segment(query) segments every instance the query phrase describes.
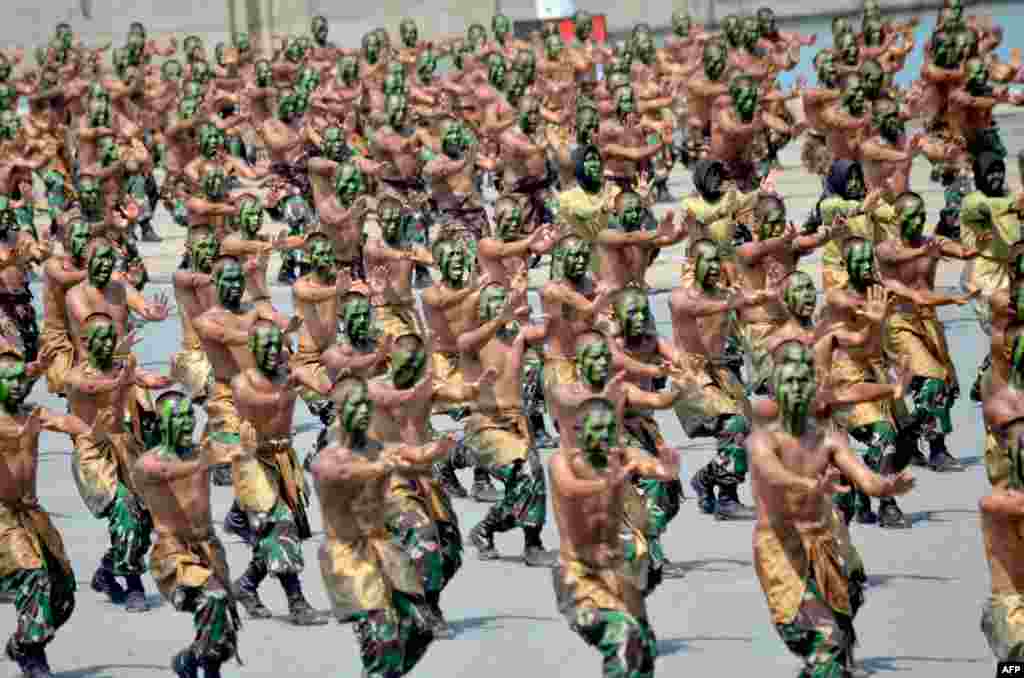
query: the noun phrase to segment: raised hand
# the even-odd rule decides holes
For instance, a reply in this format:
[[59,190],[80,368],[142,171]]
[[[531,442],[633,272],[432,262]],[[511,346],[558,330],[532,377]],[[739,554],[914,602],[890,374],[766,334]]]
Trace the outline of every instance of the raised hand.
[[147,320],[155,321],[159,322],[165,320],[169,317],[170,311],[169,296],[165,293],[161,293],[154,296],[153,300],[148,306],[148,315]]
[[875,285],[871,287],[867,290],[866,301],[862,307],[855,310],[855,314],[878,326],[885,318],[887,314],[890,302],[892,298],[888,290],[883,287]]
[[253,450],[258,447],[258,438],[256,429],[250,421],[243,421],[239,428],[239,433],[241,445],[244,449]]
[[841,484],[842,476],[839,470],[832,466],[830,466],[824,473],[819,475],[815,489],[815,493],[829,497],[836,494],[844,494],[850,492],[852,488],[848,485]]
[[129,353],[134,346],[141,342],[141,337],[139,336],[137,331],[133,330],[120,339],[114,350],[115,355],[125,355]]
[[667,211],[658,225],[656,235],[662,238],[671,238],[677,231],[677,227],[674,222],[675,213],[671,209]]

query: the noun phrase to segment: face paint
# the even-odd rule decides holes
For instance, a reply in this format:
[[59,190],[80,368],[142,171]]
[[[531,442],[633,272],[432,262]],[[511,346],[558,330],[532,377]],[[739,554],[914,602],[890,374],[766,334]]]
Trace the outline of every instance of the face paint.
[[614,311],[618,322],[622,329],[624,336],[629,339],[634,339],[644,336],[648,333],[651,318],[648,301],[641,293],[630,293],[623,296],[615,306]]
[[560,262],[564,278],[570,281],[576,282],[583,279],[589,266],[591,253],[589,245],[585,241],[579,240],[574,240],[562,248]]
[[800,275],[793,275],[787,285],[784,298],[787,309],[795,318],[805,323],[810,321],[815,310],[817,293],[813,282],[809,277]]
[[386,242],[393,245],[400,242],[402,234],[403,215],[401,205],[389,202],[385,202],[380,206],[378,211],[382,227],[382,234]]
[[559,35],[550,35],[544,42],[546,58],[550,61],[556,61],[560,55],[563,49],[563,44]]
[[410,352],[398,350],[393,354],[392,363],[392,377],[394,386],[400,389],[408,389],[418,382],[422,375],[426,364],[426,354],[422,349]]
[[176,82],[180,80],[182,76],[182,69],[181,65],[177,60],[171,59],[164,63],[161,69],[162,80],[169,82]]
[[401,95],[392,95],[387,98],[386,103],[386,111],[390,126],[397,130],[402,129],[406,123],[407,105],[405,97]]
[[806,428],[810,408],[816,393],[816,383],[813,362],[808,349],[799,345],[791,345],[783,350],[783,358],[776,364],[774,372],[774,388],[784,427],[791,434],[800,436]]
[[211,232],[194,239],[190,248],[192,264],[194,270],[204,273],[211,273],[214,261],[219,254],[219,242]]
[[238,221],[246,238],[253,239],[257,236],[263,224],[263,208],[259,201],[254,199],[246,199],[242,201],[239,211]]
[[758,23],[759,34],[766,37],[774,37],[777,33],[776,18],[773,11],[768,8],[762,8],[757,11],[756,15]]
[[464,138],[459,123],[453,122],[448,124],[444,129],[441,141],[442,145],[442,152],[451,159],[461,159],[465,149],[463,144]]
[[219,168],[215,168],[207,172],[203,179],[203,188],[207,198],[212,201],[217,202],[221,201],[225,197],[226,189],[226,177],[223,170]]
[[701,288],[706,291],[716,290],[721,279],[721,260],[717,247],[705,244],[698,248],[695,268],[696,278]]
[[12,413],[18,411],[30,393],[30,384],[24,362],[12,362],[0,366],[0,402],[7,411]]
[[848,251],[846,260],[848,276],[852,287],[862,292],[876,283],[876,278],[874,266],[874,253],[872,245],[866,242],[853,244]]
[[847,81],[843,92],[842,99],[844,105],[850,114],[856,117],[861,117],[865,113],[866,107],[865,90],[863,82],[859,77],[851,76]]
[[734,109],[741,121],[747,124],[753,120],[758,108],[759,94],[758,89],[756,84],[752,82],[743,82],[732,87],[730,93]]
[[339,201],[343,207],[347,208],[351,206],[359,196],[365,192],[365,185],[362,173],[356,166],[350,163],[344,163],[339,169],[336,175],[335,184],[335,190]]
[[86,347],[88,351],[90,364],[94,367],[106,371],[112,367],[117,338],[117,333],[113,324],[106,322],[98,322],[89,329],[86,335]]
[[623,197],[621,201],[621,207],[618,215],[618,219],[624,230],[631,232],[636,231],[642,228],[646,211],[639,196],[630,194]]
[[115,266],[116,260],[115,252],[109,245],[101,244],[95,248],[89,261],[88,277],[91,285],[99,289],[105,288],[111,278]]
[[236,262],[230,261],[225,263],[216,276],[214,280],[220,304],[230,310],[236,310],[240,307],[245,288],[245,278],[241,266]]
[[249,338],[249,347],[255,358],[256,366],[263,374],[272,375],[277,374],[283,364],[282,359],[283,355],[282,346],[282,334],[279,328],[275,326],[265,326],[251,334]]
[[508,35],[511,31],[511,23],[508,17],[497,13],[492,20],[492,31],[496,39],[501,44],[503,45]]
[[265,88],[271,86],[272,82],[272,68],[270,63],[265,60],[260,60],[255,65],[255,74],[258,87]]
[[684,12],[673,12],[671,21],[673,33],[677,38],[688,38],[692,28],[692,20],[690,16]]
[[341,407],[341,422],[346,432],[350,434],[365,432],[369,426],[373,409],[373,405],[365,390],[357,390],[346,398]]
[[75,221],[70,224],[68,238],[69,246],[69,250],[72,259],[78,266],[83,262],[90,235],[90,229],[88,225],[81,221]]
[[439,248],[437,260],[439,261],[440,269],[444,280],[447,285],[454,288],[462,288],[468,280],[470,268],[467,254],[462,248],[454,244],[448,243]]
[[909,202],[900,212],[900,219],[901,235],[907,242],[912,243],[919,242],[923,235],[926,217],[924,206],[916,202]]
[[855,170],[849,172],[845,189],[845,193],[844,197],[849,200],[863,200],[865,196],[865,188],[862,173]]
[[313,269],[322,277],[333,279],[336,273],[335,267],[336,261],[333,247],[331,243],[321,239],[316,239],[313,243],[309,250],[309,262]]
[[522,211],[518,205],[513,203],[504,208],[496,217],[499,238],[507,243],[518,239],[522,234]]
[[481,293],[480,298],[479,319],[484,322],[488,322],[498,317],[507,303],[507,293],[505,289],[499,286],[492,286],[487,288]]
[[842,61],[849,66],[857,66],[859,59],[859,48],[857,44],[856,37],[851,33],[843,33],[837,40],[836,47]]
[[371,307],[365,299],[356,299],[347,303],[343,310],[343,318],[346,335],[352,344],[364,345],[371,340]]
[[603,182],[603,161],[599,153],[588,153],[584,160],[583,165],[584,173],[587,180],[594,186],[600,186]]
[[577,360],[582,378],[590,387],[603,388],[610,376],[612,356],[607,343],[603,341],[593,341],[580,349],[577,353]]
[[99,182],[92,178],[82,179],[79,189],[79,196],[83,209],[92,215],[102,208],[101,192]]
[[365,36],[363,40],[363,54],[364,58],[368,64],[373,65],[377,64],[379,60],[381,47],[380,42],[380,38],[374,33],[370,33]]
[[584,418],[578,438],[582,450],[586,456],[589,463],[598,470],[602,470],[608,467],[608,455],[617,444],[617,427],[614,415],[610,412],[602,409],[589,412]]

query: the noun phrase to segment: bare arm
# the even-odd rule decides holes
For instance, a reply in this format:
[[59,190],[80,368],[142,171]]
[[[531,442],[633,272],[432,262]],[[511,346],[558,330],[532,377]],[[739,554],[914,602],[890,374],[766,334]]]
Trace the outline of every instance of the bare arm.
[[133,475],[140,483],[149,485],[164,484],[192,476],[209,468],[209,462],[204,455],[189,461],[151,453],[142,457],[135,465]]

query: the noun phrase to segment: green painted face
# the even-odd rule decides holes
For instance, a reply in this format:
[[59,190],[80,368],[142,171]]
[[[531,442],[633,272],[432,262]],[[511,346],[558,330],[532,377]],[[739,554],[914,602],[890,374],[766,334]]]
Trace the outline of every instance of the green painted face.
[[256,237],[263,225],[264,213],[263,207],[259,200],[250,198],[242,200],[239,211],[238,222],[247,238],[252,239]]
[[484,322],[488,322],[498,317],[508,301],[507,292],[504,288],[498,285],[492,285],[481,292],[479,303],[479,319]]
[[618,220],[625,231],[636,231],[642,228],[646,212],[645,208],[640,197],[632,192],[623,196],[619,201],[619,205]]
[[709,243],[702,243],[697,246],[695,254],[696,258],[695,269],[696,279],[701,288],[706,291],[716,290],[721,280],[721,258],[718,248]]
[[842,96],[842,100],[843,104],[849,113],[855,117],[860,117],[864,115],[866,108],[866,97],[864,81],[859,76],[851,75],[846,80]]
[[524,74],[520,71],[514,70],[510,75],[506,97],[512,106],[519,106],[527,90],[529,84]]
[[190,248],[192,265],[194,269],[199,272],[209,274],[212,270],[214,261],[219,254],[219,242],[213,233],[206,233],[192,239]]
[[841,35],[845,33],[852,33],[852,27],[848,19],[844,17],[836,17],[832,19],[831,28],[834,42],[836,42]]
[[260,60],[256,62],[254,69],[256,77],[257,85],[262,88],[270,87],[273,82],[272,75],[272,68],[270,62],[266,60]]
[[966,87],[971,94],[975,96],[989,93],[991,89],[989,82],[989,74],[987,65],[980,59],[970,58],[965,65],[967,76]]
[[419,55],[417,59],[417,76],[420,82],[426,84],[432,82],[437,65],[437,56],[430,50],[423,50]]
[[200,150],[205,159],[214,159],[223,148],[223,138],[218,128],[210,123],[202,127],[199,134],[200,142]]
[[497,225],[497,233],[500,239],[506,242],[510,242],[519,239],[522,235],[522,211],[519,205],[513,201],[502,204],[496,212],[495,217]]
[[876,283],[875,260],[873,246],[865,241],[854,244],[848,249],[846,259],[847,272],[852,286],[861,291],[865,290]]
[[300,71],[296,88],[302,92],[309,93],[315,90],[320,85],[320,73],[317,69],[307,66]]
[[233,43],[236,49],[243,55],[251,51],[251,39],[249,33],[245,32],[236,32],[233,37]]
[[174,59],[170,59],[161,66],[161,74],[164,81],[173,82],[179,82],[182,76],[182,67],[179,61]]
[[24,362],[7,360],[0,367],[0,402],[8,412],[15,412],[19,410],[31,391],[31,381],[28,376]]
[[876,121],[876,125],[878,126],[883,137],[890,141],[895,142],[902,138],[905,133],[905,123],[898,110],[894,109],[881,116]]
[[561,37],[557,35],[549,35],[545,40],[544,45],[546,58],[551,61],[557,60],[563,51],[564,47]]
[[418,28],[414,20],[406,18],[400,23],[399,32],[404,46],[411,49],[416,47],[418,43]]
[[872,101],[878,100],[882,93],[883,86],[885,81],[885,74],[878,62],[874,60],[869,60],[864,62],[859,70],[863,82],[863,86],[865,97]]
[[877,20],[869,20],[862,23],[862,30],[865,45],[869,47],[878,47],[882,45],[884,39],[883,30],[883,26],[881,22]]
[[79,199],[85,211],[93,213],[102,208],[102,194],[99,181],[92,177],[82,178],[79,188]]
[[88,263],[88,277],[91,285],[99,289],[103,289],[109,283],[116,264],[116,255],[114,250],[111,246],[104,244],[100,244],[93,251]]
[[16,113],[8,110],[0,113],[0,138],[7,140],[12,140],[18,137],[21,127],[20,119]]
[[492,19],[492,31],[496,39],[499,43],[503,44],[508,35],[511,31],[511,22],[509,18],[502,14],[496,14]]
[[397,244],[402,238],[402,231],[403,217],[401,205],[396,201],[383,201],[378,210],[378,214],[381,222],[382,234],[386,242],[390,244]]
[[182,394],[167,397],[163,397],[158,401],[160,420],[160,430],[162,447],[181,456],[192,449],[194,444],[193,437],[196,422],[194,408],[190,399]]
[[589,386],[602,389],[608,381],[610,375],[612,360],[611,352],[606,342],[602,341],[593,341],[586,344],[577,350],[576,358],[581,377]]
[[792,432],[803,432],[817,390],[813,359],[809,349],[797,343],[791,343],[782,349],[782,359],[777,361],[773,373],[774,390],[784,422],[788,424],[787,428]]
[[759,98],[759,93],[757,84],[749,78],[738,77],[733,82],[730,88],[730,94],[734,110],[742,122],[747,123],[753,121],[758,108]]
[[347,86],[351,86],[355,84],[359,78],[359,63],[355,56],[346,56],[337,61],[337,69],[338,77],[343,84]]
[[599,127],[599,117],[597,111],[592,108],[586,107],[581,109],[577,112],[576,127],[576,141],[582,147],[588,146],[592,144]]
[[68,229],[68,248],[73,261],[80,265],[84,260],[86,250],[90,237],[90,227],[79,219],[70,223]]
[[350,300],[343,308],[342,314],[346,335],[353,344],[366,344],[371,338],[372,319],[371,306],[367,300],[362,298]]
[[223,169],[217,167],[209,170],[203,177],[203,189],[206,196],[209,200],[216,201],[220,201],[225,197],[226,191],[226,176]]
[[398,74],[390,74],[385,79],[383,86],[383,91],[386,96],[401,95],[405,92],[405,85],[404,78]]
[[109,167],[120,160],[120,150],[114,138],[108,136],[100,139],[98,143],[98,149],[101,165],[105,167]]
[[288,44],[284,52],[285,58],[293,63],[297,63],[301,62],[304,56],[304,52],[303,43],[295,37]]
[[90,364],[94,367],[106,371],[112,367],[115,348],[118,339],[116,329],[111,322],[97,322],[91,326],[86,335],[86,347],[88,351]]
[[97,128],[106,127],[110,125],[111,114],[109,105],[103,99],[98,99],[91,102],[89,108],[89,117],[90,125]]
[[343,163],[337,171],[335,181],[335,189],[338,200],[346,208],[351,206],[359,196],[363,194],[366,190],[364,178],[362,173],[354,164],[348,163]]
[[758,24],[759,35],[769,37],[777,35],[778,31],[776,23],[776,18],[773,11],[769,8],[764,7],[757,10],[756,17]]
[[471,263],[468,255],[464,248],[455,243],[449,242],[442,244],[435,253],[435,258],[439,263],[439,268],[445,283],[452,288],[462,288],[468,281],[471,270]]
[[559,245],[553,256],[553,264],[552,279],[564,278],[573,282],[581,281],[585,276],[590,262],[591,252],[590,245],[581,239],[570,238]]
[[283,338],[281,330],[275,325],[268,324],[260,327],[250,334],[248,344],[250,350],[253,354],[257,369],[268,375],[276,375],[284,365]]
[[851,32],[841,34],[836,41],[836,50],[842,62],[848,66],[856,66],[859,61],[859,47],[857,43],[856,36]]
[[722,22],[722,29],[730,47],[739,48],[742,44],[742,29],[739,17],[735,15],[727,15]]
[[309,262],[313,269],[322,277],[333,278],[336,273],[336,262],[334,249],[330,241],[320,238],[313,240],[308,250],[309,258]]
[[340,407],[341,423],[347,434],[363,433],[369,428],[373,410],[373,404],[365,388],[354,390],[343,402]]
[[441,142],[443,153],[450,158],[457,159],[461,159],[466,149],[465,143],[465,137],[459,122],[453,121],[445,124],[443,128]]
[[392,378],[394,386],[400,389],[408,389],[418,382],[424,373],[427,359],[426,353],[422,348],[414,351],[396,350],[392,357]]
[[326,45],[329,32],[329,27],[326,18],[322,16],[314,16],[311,21],[311,34],[318,45],[322,46]]
[[278,117],[282,122],[290,123],[297,117],[297,103],[295,94],[293,93],[281,97],[278,103],[277,111]]
[[343,132],[340,128],[334,127],[329,127],[323,131],[321,146],[321,151],[326,158],[335,162],[341,162],[345,159],[347,147]]
[[192,65],[192,71],[191,75],[192,79],[204,85],[208,83],[213,77],[213,72],[208,62],[204,61],[198,61]]
[[485,27],[480,24],[472,24],[467,31],[467,40],[469,45],[475,50],[480,49],[486,41],[487,35]]
[[574,29],[576,37],[580,42],[586,42],[592,36],[593,30],[593,19],[589,13],[581,11],[577,13],[574,23]]
[[506,82],[507,65],[504,57],[498,54],[492,54],[488,60],[488,79],[491,85],[499,90],[503,90]]
[[740,38],[743,47],[748,50],[752,50],[756,47],[757,43],[760,38],[760,29],[758,21],[755,17],[746,17],[741,21]]
[[759,211],[759,225],[758,234],[761,240],[766,240],[781,237],[784,233],[787,225],[786,218],[786,214],[785,209],[773,201],[763,209]]
[[363,56],[366,62],[371,65],[377,64],[380,58],[381,44],[379,36],[375,33],[370,33],[363,37],[362,49],[363,47]]
[[618,443],[618,437],[617,424],[613,413],[605,408],[591,410],[584,415],[577,438],[581,448],[590,464],[601,471],[608,467],[608,456]]
[[692,27],[692,19],[688,13],[681,11],[677,11],[672,14],[671,21],[673,33],[677,38],[685,38],[689,37]]
[[797,272],[792,274],[787,282],[784,294],[784,301],[789,313],[799,320],[805,322],[810,321],[815,310],[817,293],[813,280],[808,276]]
[[8,111],[12,109],[18,98],[17,90],[9,84],[4,83],[0,85],[0,111]]
[[396,130],[403,128],[405,124],[407,115],[407,101],[404,95],[396,94],[387,97],[385,107],[390,126]]
[[214,278],[219,303],[224,307],[230,310],[236,310],[240,308],[245,288],[245,278],[244,273],[239,263],[234,261],[228,261],[221,268]]
[[926,218],[925,208],[922,201],[909,200],[897,207],[901,208],[898,211],[901,235],[905,241],[912,243],[918,242],[923,236]]
[[595,185],[602,185],[604,176],[603,168],[604,169],[602,156],[597,152],[588,152],[584,159],[583,166],[584,174],[587,179]]
[[834,58],[829,54],[825,52],[825,56],[818,59],[817,65],[817,76],[819,81],[824,87],[832,89],[837,88],[838,78],[838,73],[836,67]]
[[629,291],[623,294],[615,304],[614,309],[615,315],[625,337],[629,339],[635,339],[647,335],[650,329],[651,321],[649,303],[644,293]]
[[852,200],[862,200],[865,196],[865,187],[863,177],[861,171],[850,171],[847,180],[845,188],[845,198]]

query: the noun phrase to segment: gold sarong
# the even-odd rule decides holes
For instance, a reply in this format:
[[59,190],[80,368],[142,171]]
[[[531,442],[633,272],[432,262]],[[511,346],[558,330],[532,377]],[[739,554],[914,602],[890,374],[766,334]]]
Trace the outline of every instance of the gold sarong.
[[[327,368],[322,362],[322,352],[316,349],[304,348],[301,344],[291,356],[289,364],[292,371],[306,371],[316,381],[331,381]],[[303,399],[308,402],[323,399],[322,395],[311,389],[303,389],[302,394]]]
[[421,581],[410,558],[382,525],[360,539],[343,541],[331,537],[320,546],[319,555],[322,576],[335,614],[339,619],[348,619],[355,613],[377,610],[390,610],[393,606],[392,594],[395,590],[409,594],[423,596],[424,592]]
[[709,418],[744,413],[745,389],[731,371],[723,365],[712,364],[706,356],[689,353],[680,353],[680,367],[687,375],[684,392],[676,401],[674,408],[676,415],[684,429],[688,431],[696,429]]
[[102,517],[116,498],[119,484],[124,485],[132,494],[139,496],[134,484],[133,469],[141,451],[131,432],[112,433],[103,439],[98,439],[89,434],[77,436],[72,455],[72,473],[82,499],[93,516]]
[[46,556],[44,550],[57,560],[67,575],[74,577],[70,562],[66,554],[61,536],[46,511],[41,508],[36,497],[27,497],[19,502],[0,502],[0,580],[22,570],[40,569],[46,567]]
[[444,522],[457,524],[457,518],[447,496],[436,481],[430,475],[420,475],[415,477],[405,476],[397,473],[392,475],[389,484],[389,504],[388,511],[390,515],[401,514],[410,512],[423,513],[431,522]]
[[178,536],[161,530],[156,531],[157,537],[149,556],[149,570],[162,595],[168,600],[172,600],[176,590],[180,588],[200,588],[205,586],[211,577],[216,577],[224,587],[231,585],[226,554],[223,546],[212,529],[201,530],[187,537]]
[[1024,596],[1017,593],[1007,593],[991,596],[984,606],[981,627],[993,653],[998,660],[1003,661],[1010,659],[1020,660],[1020,651],[1024,646]]
[[555,402],[553,394],[555,388],[561,385],[570,385],[578,382],[575,362],[573,358],[545,352],[544,357],[543,388],[545,397],[549,405]]
[[[459,363],[459,354],[455,352],[447,352],[435,351],[432,356],[433,372],[433,377],[435,384],[435,391],[439,386],[443,389],[462,389],[465,383],[465,377]],[[472,406],[472,401],[461,402],[443,401],[437,400],[432,407],[434,414],[443,413],[461,406]]]
[[425,336],[415,307],[411,305],[388,304],[375,307],[375,323],[380,330],[382,334],[396,338],[406,334],[415,334]]
[[[831,408],[832,423],[848,432],[855,428],[879,422],[893,422],[892,413],[889,400],[883,401],[863,402]],[[847,389],[862,383],[871,383],[884,384],[888,381],[881,364],[863,365],[851,359],[833,360],[831,374],[834,392],[840,393]]]
[[217,434],[238,435],[240,430],[241,420],[234,402],[233,390],[230,385],[222,382],[214,381],[211,386],[206,403],[207,420],[206,429],[203,436],[206,443],[211,446],[211,460],[213,464],[230,464],[235,445],[216,440],[212,436]]
[[816,584],[824,599],[835,612],[850,615],[849,576],[851,565],[850,545],[836,530],[833,515],[823,526],[798,529],[789,525],[777,525],[770,527],[758,527],[754,534],[754,548],[755,568],[775,624],[789,624],[795,619],[800,608],[808,580],[813,573]]
[[486,467],[503,467],[518,461],[525,461],[528,457],[530,438],[526,418],[521,411],[503,411],[475,412],[467,421],[465,429],[465,445],[474,457],[474,465]]
[[740,339],[742,343],[752,384],[756,385],[770,380],[772,367],[770,354],[767,348],[767,338],[787,321],[783,318],[767,321],[743,322],[740,326]]
[[891,364],[901,364],[904,358],[909,358],[911,372],[916,376],[939,379],[951,382],[956,381],[956,373],[949,352],[943,328],[937,317],[935,310],[928,308],[913,308],[901,303],[887,319],[884,346],[885,355]]
[[187,348],[174,354],[171,359],[171,375],[174,380],[187,388],[192,398],[200,399],[206,397],[213,379],[213,371],[209,358],[196,341],[197,346]]
[[66,392],[66,383],[68,375],[75,364],[76,352],[74,344],[66,328],[51,328],[44,326],[40,339],[40,361],[47,363],[46,374],[48,392],[52,394],[62,394]]
[[640,621],[647,619],[647,612],[642,590],[626,575],[624,559],[620,556],[604,564],[590,564],[580,559],[573,559],[562,556],[553,576],[559,610],[572,623],[577,619],[580,613],[588,609],[619,611],[630,615]]
[[232,462],[232,479],[239,505],[243,511],[255,513],[269,513],[279,501],[284,501],[294,514],[305,514],[309,496],[305,483],[305,479],[290,437],[261,440],[254,454],[244,453]]

